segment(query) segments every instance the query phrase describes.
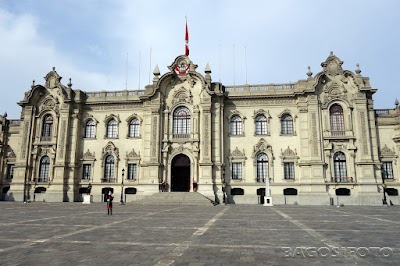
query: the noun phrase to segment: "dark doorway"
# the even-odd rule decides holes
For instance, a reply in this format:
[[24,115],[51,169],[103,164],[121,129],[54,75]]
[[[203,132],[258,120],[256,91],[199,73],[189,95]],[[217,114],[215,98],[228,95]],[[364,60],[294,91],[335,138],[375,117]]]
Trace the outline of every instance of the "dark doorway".
[[190,159],[186,155],[180,154],[173,158],[171,166],[171,191],[174,192],[186,192],[190,191]]
[[261,188],[257,189],[257,194],[259,197],[259,204],[264,204],[265,200],[264,202],[265,198],[265,188]]
[[104,187],[103,189],[102,187],[103,201],[104,202],[106,202],[106,197],[108,194],[110,190],[112,194],[114,193],[114,189],[110,187]]

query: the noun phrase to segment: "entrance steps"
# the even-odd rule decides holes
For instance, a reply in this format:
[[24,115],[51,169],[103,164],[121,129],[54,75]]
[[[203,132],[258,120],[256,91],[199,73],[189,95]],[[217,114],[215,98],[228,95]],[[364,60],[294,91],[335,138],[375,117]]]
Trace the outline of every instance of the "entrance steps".
[[184,205],[193,206],[210,206],[215,205],[214,201],[203,195],[197,192],[159,192],[148,196],[141,200],[135,202],[135,204],[150,205],[179,205],[186,206]]

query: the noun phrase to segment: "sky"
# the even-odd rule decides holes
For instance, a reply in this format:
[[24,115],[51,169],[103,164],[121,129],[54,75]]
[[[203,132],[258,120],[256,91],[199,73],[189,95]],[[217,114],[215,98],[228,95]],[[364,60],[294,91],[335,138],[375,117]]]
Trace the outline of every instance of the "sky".
[[44,84],[44,77],[54,66],[65,84],[72,78],[72,88],[87,91],[135,90],[144,88],[152,78],[153,69],[158,65],[163,75],[176,57],[184,53],[185,16],[188,22],[190,58],[198,67],[197,71],[203,73],[208,62],[211,68],[213,81],[220,81],[225,85],[287,83],[305,79],[308,65],[315,75],[321,71],[321,62],[325,61],[331,51],[343,61],[343,69],[354,71],[359,62],[362,75],[369,77],[372,87],[379,90],[374,96],[374,108],[394,108],[395,97],[400,99],[399,85],[395,78],[399,75],[400,49],[400,1],[396,0],[252,0],[245,1],[225,0],[174,1],[134,0],[65,0],[61,1],[47,0],[0,0],[0,34],[1,38],[0,61],[0,114],[7,112],[9,119],[19,119],[21,110],[17,103],[23,99],[25,91],[29,91],[33,80],[38,84]]

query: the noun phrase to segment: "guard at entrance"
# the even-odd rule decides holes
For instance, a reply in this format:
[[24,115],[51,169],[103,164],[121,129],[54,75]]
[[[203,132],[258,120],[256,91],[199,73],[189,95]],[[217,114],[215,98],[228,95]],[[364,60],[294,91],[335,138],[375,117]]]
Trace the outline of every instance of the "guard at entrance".
[[112,193],[110,190],[108,194],[106,197],[107,207],[107,211],[108,215],[112,215],[112,206],[113,208],[112,202],[114,198],[112,195]]

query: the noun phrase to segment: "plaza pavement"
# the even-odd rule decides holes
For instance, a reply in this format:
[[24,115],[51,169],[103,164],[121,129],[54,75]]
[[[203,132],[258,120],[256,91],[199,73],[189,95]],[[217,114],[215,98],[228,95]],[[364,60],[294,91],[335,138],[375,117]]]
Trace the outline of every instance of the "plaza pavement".
[[238,205],[201,207],[197,206],[152,206],[129,203],[125,205],[115,204],[113,216],[107,216],[105,205],[100,203],[85,205],[78,203],[32,203],[0,202],[0,265],[183,265],[378,265],[400,265],[400,207],[394,206],[389,207],[325,206],[275,206],[271,207]]

